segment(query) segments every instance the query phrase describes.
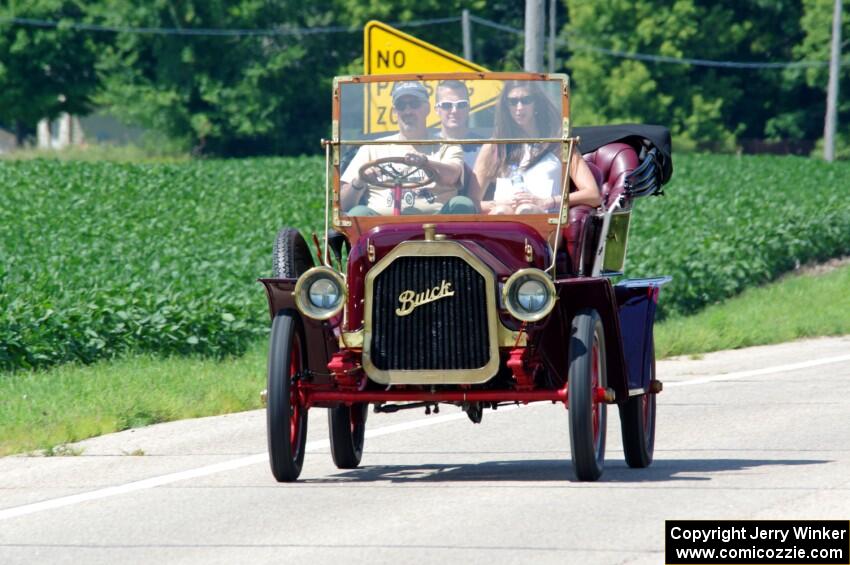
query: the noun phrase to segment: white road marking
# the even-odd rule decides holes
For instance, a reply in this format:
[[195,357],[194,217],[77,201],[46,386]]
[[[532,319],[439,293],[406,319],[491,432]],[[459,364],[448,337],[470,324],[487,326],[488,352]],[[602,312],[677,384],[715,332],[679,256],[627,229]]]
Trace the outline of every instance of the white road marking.
[[[115,486],[6,509],[0,511],[0,521],[39,512],[152,488],[189,479],[202,477],[269,461],[266,452],[232,460]],[[803,362],[696,378],[690,380],[664,383],[665,388],[695,385],[791,371],[842,362],[850,361],[850,355],[838,356]],[[430,417],[369,430],[365,434],[367,438],[378,437],[466,418],[466,414],[461,412]],[[306,445],[306,451],[314,451],[329,448],[329,439],[310,441]],[[518,406],[501,407],[497,413],[510,411]]]
[[[0,521],[34,513],[148,489],[180,481],[207,476],[256,464],[268,462],[268,453],[261,453],[232,460],[124,484],[6,509],[0,511]],[[366,430],[365,437],[372,438],[467,418],[463,411],[444,415],[434,415],[422,419]],[[306,442],[306,451],[315,451],[329,448],[329,439]],[[506,406],[500,408],[497,412],[506,412],[516,408],[516,406]]]
[[809,361],[776,366],[759,369],[720,374],[703,377],[689,379],[684,381],[668,382],[663,383],[664,388],[696,385],[737,379],[792,371],[847,361],[850,361],[850,354],[825,358]]

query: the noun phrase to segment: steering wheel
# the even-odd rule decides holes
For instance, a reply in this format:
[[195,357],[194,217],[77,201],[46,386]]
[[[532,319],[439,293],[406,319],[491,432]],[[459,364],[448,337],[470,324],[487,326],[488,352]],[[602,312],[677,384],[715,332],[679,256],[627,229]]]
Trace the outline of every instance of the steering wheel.
[[[436,182],[437,174],[431,167],[425,164],[418,165],[409,161],[406,156],[380,158],[366,163],[359,169],[359,176],[372,186],[382,188],[417,189]],[[427,160],[423,154],[423,160]]]

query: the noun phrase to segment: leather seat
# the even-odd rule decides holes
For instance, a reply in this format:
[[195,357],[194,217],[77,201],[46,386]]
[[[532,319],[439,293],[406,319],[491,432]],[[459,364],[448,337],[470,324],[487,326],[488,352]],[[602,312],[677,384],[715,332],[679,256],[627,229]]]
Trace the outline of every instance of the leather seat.
[[[625,192],[626,177],[639,165],[639,158],[634,148],[624,143],[611,143],[583,156],[597,183],[601,190],[603,204],[607,209],[621,195]],[[593,212],[593,207],[578,205],[570,208],[569,223],[566,236],[568,244],[567,246],[574,272],[581,270],[581,258],[583,249],[586,262],[593,253],[593,225],[587,219]],[[586,271],[590,265],[585,265]]]
[[639,158],[634,148],[627,144],[618,142],[605,145],[594,151],[583,156],[586,161],[595,165],[601,173],[603,179],[601,185],[603,202],[607,209],[625,190],[626,176],[639,166]]

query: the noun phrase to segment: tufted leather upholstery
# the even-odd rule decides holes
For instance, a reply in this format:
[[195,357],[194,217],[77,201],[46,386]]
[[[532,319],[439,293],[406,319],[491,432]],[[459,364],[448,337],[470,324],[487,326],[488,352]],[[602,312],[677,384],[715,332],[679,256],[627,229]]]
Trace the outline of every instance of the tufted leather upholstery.
[[619,195],[623,193],[625,189],[626,176],[640,164],[637,153],[631,146],[624,143],[611,143],[583,156],[586,161],[595,165],[601,173],[603,180],[601,184],[603,201],[606,207],[611,205]]
[[[611,143],[583,156],[601,189],[603,202],[606,207],[610,206],[620,194],[625,191],[626,176],[640,164],[636,151],[630,146],[623,143]],[[592,207],[581,205],[570,207],[569,216],[569,223],[566,236],[568,252],[572,260],[574,273],[579,271],[582,251],[583,249],[587,259],[593,251],[592,242],[593,237],[589,232],[594,231],[588,219],[593,212]]]

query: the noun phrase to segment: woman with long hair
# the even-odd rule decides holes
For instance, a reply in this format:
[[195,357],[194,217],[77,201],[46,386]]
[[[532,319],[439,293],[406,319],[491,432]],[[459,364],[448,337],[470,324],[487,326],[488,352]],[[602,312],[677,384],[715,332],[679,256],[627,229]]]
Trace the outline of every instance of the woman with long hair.
[[[486,194],[491,184],[495,184],[493,200],[481,200],[481,211],[492,214],[517,213],[540,213],[556,211],[560,208],[561,178],[560,143],[533,143],[533,139],[561,137],[561,115],[535,81],[506,81],[497,104],[493,139],[529,139],[529,143],[489,144],[483,146],[473,169],[481,188],[480,199]],[[569,205],[583,204],[595,207],[601,203],[600,190],[590,170],[578,152],[574,150],[570,167],[570,177],[573,181],[569,198]]]

